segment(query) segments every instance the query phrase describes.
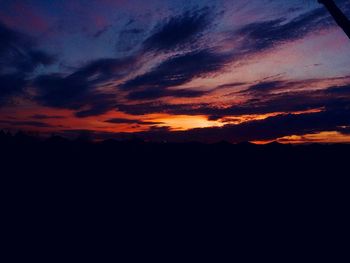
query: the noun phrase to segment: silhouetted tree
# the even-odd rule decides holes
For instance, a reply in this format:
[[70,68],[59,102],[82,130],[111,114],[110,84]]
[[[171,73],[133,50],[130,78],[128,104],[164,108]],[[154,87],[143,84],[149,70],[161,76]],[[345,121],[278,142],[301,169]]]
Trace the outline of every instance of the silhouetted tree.
[[336,4],[334,1],[335,0],[318,0],[319,3],[323,4],[332,16],[336,22],[343,30],[347,35],[350,40],[350,21],[346,16]]

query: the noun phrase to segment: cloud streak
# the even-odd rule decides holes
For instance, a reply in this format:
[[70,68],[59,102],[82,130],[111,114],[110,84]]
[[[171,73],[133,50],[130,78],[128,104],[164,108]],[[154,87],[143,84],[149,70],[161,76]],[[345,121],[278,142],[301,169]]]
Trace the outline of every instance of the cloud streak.
[[194,45],[201,37],[204,32],[210,25],[214,18],[213,14],[207,7],[199,10],[194,10],[188,11],[181,15],[169,18],[165,23],[159,25],[149,37],[144,41],[143,46],[146,51],[169,51],[177,49],[183,50],[188,48],[188,46]]
[[28,83],[28,75],[32,73],[35,69],[41,65],[46,66],[51,65],[54,61],[54,57],[36,48],[35,44],[30,37],[9,28],[0,22],[0,100],[0,106],[6,104],[13,96],[22,94]]

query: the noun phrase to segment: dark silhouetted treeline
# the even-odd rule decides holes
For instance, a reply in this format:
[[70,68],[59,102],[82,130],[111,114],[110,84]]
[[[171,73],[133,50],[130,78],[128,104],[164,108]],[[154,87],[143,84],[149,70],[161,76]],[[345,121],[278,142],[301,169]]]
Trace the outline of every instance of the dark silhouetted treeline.
[[196,176],[200,177],[208,174],[213,177],[227,176],[233,178],[242,178],[249,175],[258,176],[277,175],[281,178],[287,176],[315,176],[326,173],[330,176],[347,176],[347,169],[350,150],[350,145],[344,144],[332,144],[286,145],[275,143],[264,145],[257,145],[249,143],[233,144],[223,142],[214,144],[190,143],[159,143],[145,142],[139,139],[121,141],[109,140],[98,142],[93,142],[82,136],[72,141],[58,136],[53,136],[47,139],[43,139],[20,132],[14,135],[0,131],[1,159],[3,163],[9,169],[5,174],[29,174],[32,170],[37,173],[44,174],[48,177],[55,175],[64,177],[69,175],[78,176],[93,175],[97,176],[126,177],[133,175],[148,177],[155,175],[160,175],[165,178],[170,176]]
[[[28,259],[36,250],[29,245],[39,248],[39,255],[43,256],[43,251],[58,258],[65,258],[65,248],[72,250],[70,258],[88,257],[104,261],[119,258],[108,253],[92,253],[102,246],[104,251],[123,251],[132,262],[139,257],[157,259],[171,257],[175,259],[186,258],[204,257],[213,260],[225,261],[231,252],[242,254],[247,261],[257,258],[282,258],[297,259],[303,251],[303,258],[311,259],[318,255],[328,259],[340,258],[325,241],[331,241],[339,250],[344,226],[348,224],[347,210],[349,202],[349,159],[350,145],[303,145],[297,146],[274,144],[262,146],[246,143],[234,145],[225,142],[214,144],[188,143],[148,143],[141,140],[90,142],[86,139],[68,140],[61,137],[52,137],[45,140],[19,133],[15,135],[0,133],[1,165],[2,224],[9,232],[7,244],[22,242],[27,249],[21,250]],[[17,258],[18,253],[14,252],[11,257]]]

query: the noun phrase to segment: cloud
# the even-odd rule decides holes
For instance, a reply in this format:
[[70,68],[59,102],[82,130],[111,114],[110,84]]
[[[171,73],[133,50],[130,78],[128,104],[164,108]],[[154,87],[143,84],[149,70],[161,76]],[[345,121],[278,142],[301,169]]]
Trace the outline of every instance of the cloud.
[[[329,108],[334,108],[338,106],[350,105],[349,92],[349,85],[344,85],[346,86],[331,87],[321,90],[307,90],[291,92],[283,92],[276,94],[262,95],[247,101],[243,105],[235,106],[222,110],[221,112],[226,115],[262,114],[277,112],[284,112],[301,111],[324,107]],[[218,115],[218,110],[214,112]],[[284,86],[288,88],[288,85]],[[282,87],[276,87],[279,89]]]
[[[234,33],[234,37],[240,43],[239,48],[231,54],[218,53],[212,49],[206,49],[194,51],[184,54],[171,57],[161,63],[152,70],[142,75],[136,77],[124,83],[120,88],[124,90],[131,90],[127,96],[128,100],[150,100],[165,97],[183,97],[198,97],[204,94],[194,92],[190,93],[182,92],[174,92],[166,89],[184,84],[195,78],[201,77],[213,72],[217,72],[227,64],[235,60],[242,60],[247,55],[252,55],[285,43],[291,41],[303,38],[310,33],[317,32],[326,28],[332,24],[326,12],[323,8],[319,8],[302,14],[291,20],[285,18],[253,23],[244,26]],[[178,17],[174,17],[167,22],[145,41],[144,45],[152,47],[152,50],[164,50],[173,48],[188,41],[209,26],[207,18],[211,16],[207,9],[204,9],[199,12],[190,12]],[[243,93],[263,94],[272,90],[283,89],[284,82],[274,81],[255,84]],[[231,85],[223,85],[223,89]],[[188,31],[182,30],[188,27]]]
[[242,86],[247,84],[248,83],[240,82],[231,82],[233,83],[228,83],[220,85],[215,88],[216,90],[221,89],[231,88],[236,87]]
[[62,119],[66,117],[62,116],[54,115],[53,116],[42,114],[35,114],[37,115],[33,115],[29,118],[41,120],[52,119]]
[[[109,80],[118,80],[132,72],[138,56],[143,57],[145,52],[151,51],[170,50],[180,47],[199,38],[201,32],[207,29],[213,15],[207,7],[186,12],[179,16],[172,17],[156,28],[151,35],[143,42],[143,50],[133,57],[128,57],[117,59],[102,59],[94,61],[67,76],[60,74],[48,74],[37,77],[34,82],[37,94],[34,99],[41,104],[49,107],[70,109],[76,111],[76,116],[81,118],[103,114],[115,107],[115,95],[110,93],[106,94],[97,89],[98,85]],[[118,87],[126,94],[126,100],[149,100],[167,97],[188,98],[199,97],[207,93],[199,90],[182,89],[172,90],[168,89],[188,82],[197,77],[201,77],[221,69],[229,59],[225,56],[208,49],[203,49],[178,55],[173,55],[148,72],[128,80]],[[138,29],[126,29],[119,35],[139,34],[144,32]]]
[[0,120],[0,124],[4,124],[12,126],[28,126],[40,128],[46,128],[55,127],[51,125],[43,122],[33,121],[10,121]]
[[[305,111],[313,109],[322,108],[333,109],[339,107],[346,107],[350,105],[349,90],[344,87],[340,88],[331,87],[325,90],[311,91],[287,92],[286,93],[263,95],[259,97],[254,97],[240,104],[224,108],[211,107],[206,105],[193,110],[199,114],[205,114],[205,115],[218,117],[247,115],[264,114],[279,112],[288,112]],[[337,92],[333,89],[339,89]],[[343,88],[343,92],[339,90]]]
[[34,42],[27,36],[11,29],[0,23],[0,101],[0,106],[8,103],[13,96],[23,93],[28,81],[29,74],[33,72],[38,66],[42,65],[46,66],[52,64],[54,61],[54,57],[42,51],[36,49]]
[[91,94],[91,97],[89,97],[85,98],[85,102],[88,106],[87,105],[88,109],[84,110],[81,110],[75,113],[75,116],[79,118],[84,118],[88,117],[101,115],[107,112],[116,108],[116,104],[114,95],[108,94],[101,94],[95,93],[97,94]]
[[112,119],[107,120],[104,122],[115,124],[130,124],[147,125],[155,125],[164,124],[161,122],[157,122],[145,121],[132,119],[118,118],[114,118]]
[[116,106],[117,110],[131,115],[143,115],[155,113],[166,113],[174,111],[174,112],[178,112],[178,110],[182,107],[181,105],[177,105],[167,104],[159,102],[145,102],[147,103],[126,104],[118,103]]
[[[118,104],[117,109],[128,114],[135,115],[142,115],[162,112],[165,113],[179,115],[208,115],[210,120],[217,120],[226,116],[255,115],[282,112],[289,112],[304,111],[321,108],[334,109],[338,107],[342,107],[346,108],[350,103],[350,85],[337,86],[333,86],[320,90],[307,90],[308,86],[312,81],[306,81],[292,82],[288,81],[266,82],[253,85],[245,91],[250,96],[240,103],[228,107],[216,106],[208,103],[196,104],[170,104],[152,101],[143,103],[129,104]],[[306,89],[302,90],[291,91],[289,90],[283,91],[284,88],[291,89],[298,86],[302,86]],[[277,90],[280,92],[274,94],[271,92]],[[265,92],[259,90],[262,86]]]
[[[230,62],[241,60],[247,55],[255,54],[285,43],[291,41],[303,38],[308,34],[313,32],[317,32],[326,28],[331,25],[325,9],[319,8],[302,14],[291,20],[284,18],[248,24],[235,32],[234,36],[240,44],[238,49],[230,54],[219,53],[211,49],[203,49],[171,57],[161,63],[152,70],[142,75],[136,77],[124,83],[120,88],[124,90],[130,90],[127,99],[132,100],[150,100],[165,97],[182,97],[198,97],[204,95],[199,92],[188,93],[174,92],[166,89],[170,87],[174,87],[182,85],[196,78],[204,76],[210,73],[217,72]],[[207,9],[198,13],[188,13],[171,19],[154,34],[145,41],[155,49],[165,49],[172,48],[180,43],[184,43],[199,32],[209,26],[209,22],[205,19],[210,16]],[[270,81],[256,84],[244,92],[246,93],[263,94],[272,90],[283,89],[283,82],[275,81]],[[170,36],[180,28],[184,26],[191,21],[189,31],[184,31],[184,34],[174,34],[179,40],[173,40]],[[170,41],[172,43],[162,42],[163,38]],[[224,85],[223,88],[229,87],[231,85]]]
[[167,131],[151,130],[147,132],[140,132],[133,135],[134,136],[148,140],[159,141],[176,141],[180,142],[189,141],[214,142],[225,140],[233,143],[237,143],[249,141],[264,140],[271,140],[285,136],[296,135],[301,135],[313,133],[318,133],[324,131],[342,131],[344,126],[350,126],[350,110],[338,110],[333,109],[315,113],[308,113],[296,115],[294,114],[283,114],[262,120],[252,121],[236,125],[226,125],[222,127],[200,128],[184,131]]
[[38,94],[36,100],[40,103],[46,106],[60,108],[78,109],[84,105],[84,102],[81,100],[88,90],[90,86],[85,78],[63,77],[56,74],[50,75],[45,75],[37,77],[34,84],[37,89]]
[[188,89],[179,89],[175,90],[163,89],[155,89],[151,90],[144,90],[140,91],[130,92],[127,97],[130,100],[134,100],[138,101],[143,100],[152,100],[161,98],[165,97],[186,98],[193,98],[200,97],[208,93],[208,92],[204,91]]
[[0,74],[9,73],[16,73],[27,74],[32,72],[40,65],[46,66],[51,64],[55,61],[54,57],[50,55],[43,51],[37,49],[33,40],[29,37],[23,34],[13,30],[0,23],[0,40],[1,38],[0,47]]
[[181,85],[186,83],[197,77],[202,77],[212,72],[216,72],[224,67],[228,61],[228,58],[223,54],[217,53],[208,49],[195,51],[180,55],[173,56],[159,64],[159,65],[150,71],[144,74],[127,81],[119,87],[122,89],[127,90],[145,89],[143,90],[152,89],[164,89]]
[[[198,48],[205,32],[209,29],[216,16],[208,7],[204,7],[191,10],[179,15],[170,16],[170,17],[158,23],[151,31],[148,36],[145,37],[147,31],[139,26],[133,25],[136,20],[130,20],[126,26],[126,28],[120,31],[116,47],[117,47],[117,51],[124,52],[135,50],[136,46],[140,48],[139,52],[143,54],[149,53],[158,54],[162,52],[179,51],[183,52],[190,49]],[[143,37],[145,40],[141,41]]]
[[293,114],[280,115],[275,117],[271,117],[264,120],[254,121],[249,122],[237,125],[228,125],[221,128],[215,128],[204,130],[200,130],[192,131],[194,138],[198,132],[199,137],[206,135],[213,140],[225,139],[233,142],[237,142],[259,140],[268,140],[290,135],[301,135],[311,133],[315,133],[323,131],[330,131],[337,130],[339,126],[348,125],[350,124],[350,110],[332,110],[334,109],[316,113],[310,113],[297,115]]
[[121,77],[129,73],[131,69],[133,69],[138,58],[136,57],[112,58],[108,58],[95,60],[90,62],[85,66],[82,67],[74,73],[69,76],[74,77],[87,78],[94,77],[92,81],[97,82],[110,79],[112,77]]
[[287,20],[286,18],[282,18],[252,23],[244,26],[233,33],[232,38],[240,41],[240,54],[253,54],[265,51],[265,50],[273,48],[279,45],[301,39],[311,33],[316,33],[333,25],[328,14],[324,8],[318,8],[302,14],[291,20]]
[[94,75],[86,75],[74,74],[66,77],[64,77],[57,75],[48,75],[40,76],[35,80],[34,84],[36,88],[37,94],[35,98],[36,101],[45,106],[57,108],[76,110],[80,110],[85,107],[90,108],[87,110],[79,111],[76,115],[79,117],[83,117],[95,115],[98,115],[109,110],[111,106],[112,96],[107,94],[99,94],[95,89],[94,81],[89,80],[89,77]]
[[0,74],[0,106],[1,106],[9,102],[9,98],[22,92],[27,83],[27,82],[22,74],[16,73],[18,74]]
[[[172,131],[167,127],[160,127],[156,125],[152,126],[148,131],[133,133],[107,133],[95,134],[101,138],[105,139],[112,138],[118,139],[137,138],[153,141],[186,142],[190,141],[213,142],[217,142],[225,140],[233,143],[237,143],[249,141],[268,140],[272,140],[286,136],[295,135],[300,135],[318,133],[325,131],[337,131],[345,134],[349,134],[350,120],[350,103],[345,106],[326,109],[320,112],[299,114],[282,114],[262,120],[256,120],[235,125],[229,124],[221,127],[198,128],[185,131]],[[138,121],[123,119],[112,119],[111,122],[116,123],[137,124]],[[150,126],[155,123],[149,123]]]
[[129,73],[132,69],[136,62],[136,58],[130,57],[121,59],[100,59],[89,63],[68,76],[64,76],[57,74],[49,74],[40,76],[35,79],[34,83],[37,93],[35,100],[41,104],[49,107],[79,110],[76,114],[77,117],[85,117],[99,115],[113,109],[115,102],[115,95],[104,93],[96,90],[100,84],[108,80],[120,78]]
[[143,44],[145,50],[150,51],[166,51],[183,48],[187,47],[197,41],[200,37],[202,32],[206,30],[209,26],[213,19],[213,15],[207,7],[200,9],[189,11],[179,16],[172,17],[159,26],[154,30],[153,34],[146,39]]
[[105,33],[111,28],[111,25],[106,25],[106,26],[99,30],[95,33],[93,34],[93,38],[98,38],[100,37]]
[[349,85],[337,86],[331,87],[325,90],[325,93],[329,95],[337,96],[337,95],[341,96],[345,96],[346,99],[350,94],[350,84],[347,84]]
[[251,86],[247,89],[241,92],[244,93],[263,93],[265,94],[270,92],[271,91],[275,91],[279,89],[285,88],[287,83],[283,81],[267,81],[265,82],[261,82],[257,84],[255,84]]

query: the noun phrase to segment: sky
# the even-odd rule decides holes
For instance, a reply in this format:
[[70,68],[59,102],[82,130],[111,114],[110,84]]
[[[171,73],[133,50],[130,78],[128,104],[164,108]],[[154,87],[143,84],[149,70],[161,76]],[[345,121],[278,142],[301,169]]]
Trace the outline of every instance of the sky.
[[[350,41],[329,15],[324,7],[313,0],[74,0],[0,0],[0,129],[12,132],[23,131],[45,135],[56,134],[71,137],[88,134],[97,139],[114,138],[118,139],[139,137],[148,140],[213,142],[218,141],[267,143],[273,141],[284,143],[337,142],[350,142]],[[350,17],[350,0],[336,0],[337,5]]]

